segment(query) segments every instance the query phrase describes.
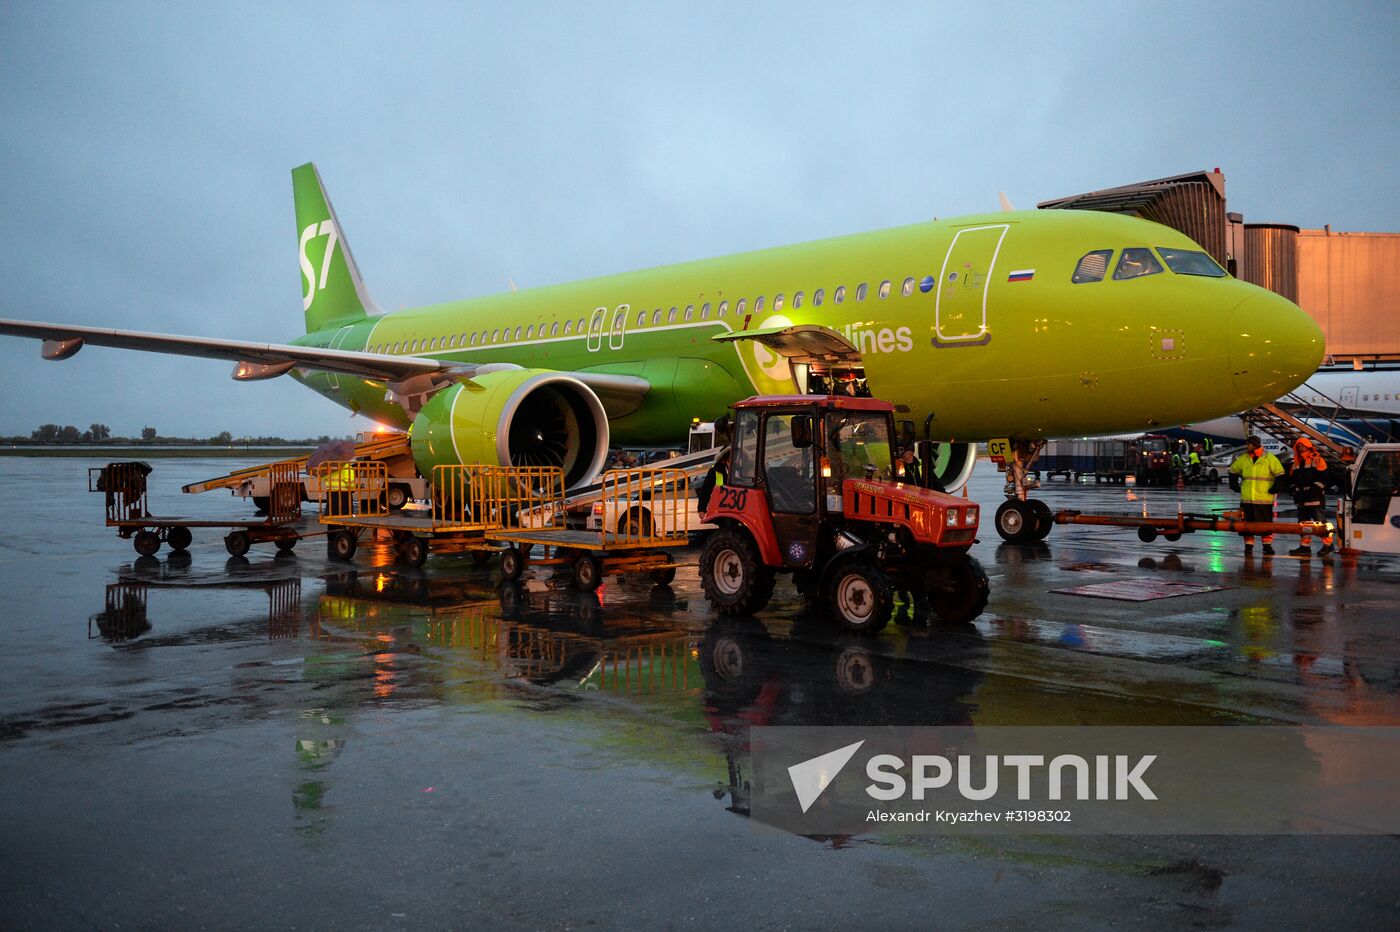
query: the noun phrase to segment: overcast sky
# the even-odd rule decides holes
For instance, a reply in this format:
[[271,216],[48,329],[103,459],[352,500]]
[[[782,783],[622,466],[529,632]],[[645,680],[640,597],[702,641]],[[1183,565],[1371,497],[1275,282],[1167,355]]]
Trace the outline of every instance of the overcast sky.
[[[996,208],[1000,189],[1017,205],[1217,165],[1226,173],[1230,206],[1250,220],[1372,231],[1400,231],[1400,3],[1148,3],[686,4],[529,4],[375,5],[0,2],[0,316],[281,342],[303,331],[289,169],[316,161],[373,295],[387,310],[520,288]],[[356,428],[348,413],[288,379],[237,385],[226,363],[89,347],[65,363],[41,362],[35,341],[0,337],[0,434],[27,433],[40,423],[107,424],[122,435],[152,424],[163,434],[340,434]]]

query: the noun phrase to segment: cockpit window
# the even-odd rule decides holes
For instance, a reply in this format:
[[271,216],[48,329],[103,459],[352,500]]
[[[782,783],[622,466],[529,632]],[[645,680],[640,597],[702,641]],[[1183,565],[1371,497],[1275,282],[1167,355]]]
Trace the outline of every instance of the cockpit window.
[[1146,248],[1128,248],[1123,251],[1113,275],[1114,280],[1130,279],[1160,273],[1164,271],[1163,267],[1150,250]]
[[1112,254],[1112,250],[1093,250],[1080,259],[1072,278],[1072,283],[1086,283],[1102,281],[1106,273],[1109,260]]
[[1216,261],[1204,252],[1166,247],[1157,247],[1158,253],[1174,273],[1210,277],[1225,277],[1227,273]]

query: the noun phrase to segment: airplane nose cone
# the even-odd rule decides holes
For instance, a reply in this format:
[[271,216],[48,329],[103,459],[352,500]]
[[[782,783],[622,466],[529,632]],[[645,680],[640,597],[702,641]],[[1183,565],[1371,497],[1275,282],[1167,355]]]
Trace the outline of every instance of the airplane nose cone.
[[1234,384],[1247,408],[1276,399],[1295,388],[1313,374],[1321,363],[1325,352],[1324,337],[1320,328],[1298,305],[1262,288],[1253,293],[1230,312],[1227,350]]

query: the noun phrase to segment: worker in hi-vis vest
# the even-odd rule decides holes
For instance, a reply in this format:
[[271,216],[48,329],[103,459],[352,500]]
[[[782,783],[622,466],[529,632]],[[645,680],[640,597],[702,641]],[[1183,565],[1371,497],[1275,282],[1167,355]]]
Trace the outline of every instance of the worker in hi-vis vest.
[[[1272,523],[1274,519],[1275,494],[1273,490],[1273,484],[1276,478],[1284,474],[1284,469],[1276,456],[1265,451],[1259,437],[1251,435],[1246,440],[1246,450],[1234,460],[1229,468],[1231,474],[1238,477],[1243,519],[1247,522],[1259,522]],[[1272,534],[1263,534],[1263,554],[1270,555],[1274,553]],[[1246,554],[1251,553],[1254,543],[1254,534],[1243,533]]]

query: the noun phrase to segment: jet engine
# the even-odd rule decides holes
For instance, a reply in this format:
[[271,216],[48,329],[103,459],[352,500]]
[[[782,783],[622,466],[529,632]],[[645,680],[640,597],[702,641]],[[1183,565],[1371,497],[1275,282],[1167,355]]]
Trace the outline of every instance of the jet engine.
[[970,479],[976,462],[977,444],[971,443],[933,442],[932,447],[932,456],[926,460],[925,464],[931,475],[937,478],[947,492],[956,492],[961,490]]
[[414,420],[411,445],[415,462],[422,476],[431,477],[435,466],[469,463],[523,466],[556,466],[562,468],[565,487],[577,486],[601,472],[609,445],[609,427],[604,407],[595,392],[580,381],[564,373],[535,369],[511,369],[481,373],[471,380],[439,391],[425,404]]

